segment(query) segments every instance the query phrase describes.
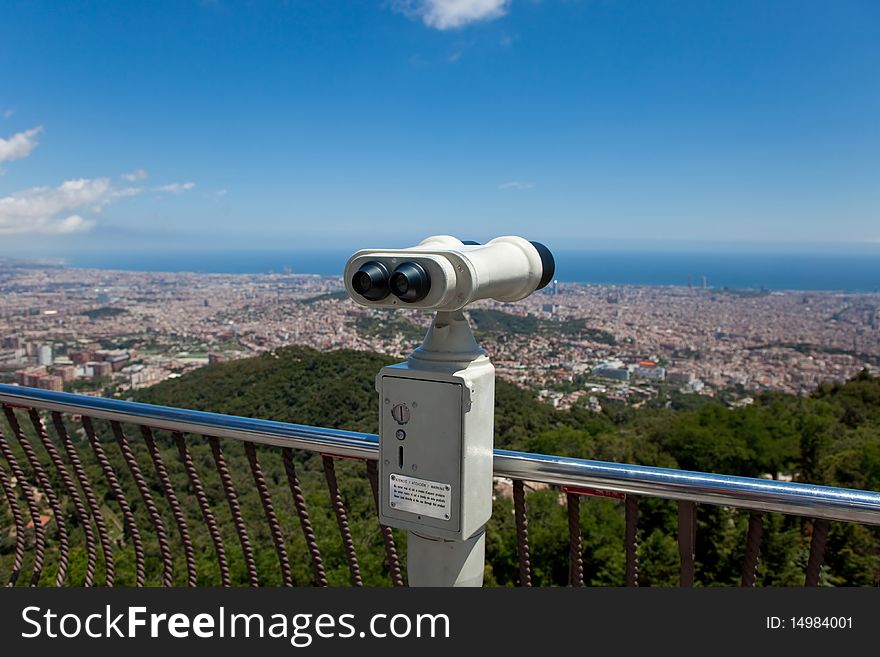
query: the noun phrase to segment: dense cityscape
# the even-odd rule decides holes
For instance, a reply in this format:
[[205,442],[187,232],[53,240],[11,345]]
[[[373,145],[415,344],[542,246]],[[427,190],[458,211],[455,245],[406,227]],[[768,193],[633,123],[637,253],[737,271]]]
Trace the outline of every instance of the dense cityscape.
[[[515,305],[482,301],[470,311],[479,339],[490,354],[500,377],[531,389],[558,408],[580,403],[599,409],[604,398],[639,406],[662,390],[701,395],[725,394],[730,404],[748,404],[753,393],[768,390],[805,394],[824,381],[841,381],[866,368],[876,371],[880,358],[880,293],[784,292],[717,290],[700,281],[699,287],[611,286],[557,283]],[[425,313],[392,313],[361,308],[346,298],[340,278],[284,273],[250,275],[134,272],[28,265],[7,261],[0,266],[0,380],[30,386],[98,394],[117,394],[151,385],[214,362],[247,357],[288,345],[304,345],[323,351],[342,349],[369,350],[403,358],[419,341],[431,317]]]

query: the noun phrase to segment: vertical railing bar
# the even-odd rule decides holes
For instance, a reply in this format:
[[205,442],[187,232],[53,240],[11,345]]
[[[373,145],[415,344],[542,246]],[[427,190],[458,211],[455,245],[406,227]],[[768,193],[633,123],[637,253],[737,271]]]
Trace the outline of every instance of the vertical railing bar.
[[187,448],[185,440],[182,434],[178,432],[173,432],[173,436],[177,446],[179,454],[196,497],[203,519],[204,519],[213,543],[217,557],[222,586],[227,587],[231,586],[229,567],[221,534],[193,460]]
[[519,558],[520,586],[525,587],[531,587],[531,570],[528,533],[528,521],[523,480],[513,479],[513,493],[517,541],[517,549]]
[[0,484],[7,499],[13,519],[16,530],[16,541],[12,571],[6,586],[14,586],[18,579],[22,570],[26,536],[25,535],[25,523],[16,499],[12,483],[5,469],[0,464]]
[[211,448],[214,460],[223,488],[242,550],[250,587],[259,587],[259,580],[254,555],[235,490],[231,475],[218,439],[212,436],[207,436]]
[[158,449],[150,427],[141,425],[140,429],[167,501],[170,508],[182,542],[187,572],[187,583],[189,587],[197,587],[198,581],[195,558],[193,545],[183,511],[178,500],[169,476],[167,468]]
[[695,578],[695,536],[696,514],[696,503],[688,501],[678,501],[678,538],[680,561],[680,587],[693,587]]
[[163,573],[162,580],[164,586],[169,587],[174,586],[173,575],[173,563],[167,535],[162,518],[150,493],[148,485],[120,423],[116,421],[111,421],[111,428],[124,459],[131,473],[155,530],[163,566]]
[[57,434],[67,455],[75,476],[82,489],[86,502],[95,522],[104,558],[105,584],[110,587],[114,585],[115,573],[115,566],[109,534],[98,502],[74,445],[64,424],[63,418],[59,412],[52,412],[53,423]]
[[626,561],[626,576],[625,585],[629,587],[638,587],[638,529],[639,499],[636,495],[627,494],[625,498],[625,539]]
[[333,458],[327,455],[322,455],[324,473],[340,532],[346,557],[349,565],[351,584],[356,587],[364,586],[362,579],[347,515],[347,511],[339,489],[335,469],[335,464]]
[[296,586],[292,573],[285,545],[285,540],[281,527],[274,510],[270,492],[257,456],[253,442],[245,441],[244,446],[252,474],[271,534],[278,558],[281,572],[283,585],[289,587]]
[[741,587],[755,587],[757,576],[757,571],[763,534],[763,513],[754,511],[749,513],[748,531],[746,541],[746,550],[742,568]]
[[566,496],[568,516],[569,540],[569,582],[572,587],[584,587],[582,541],[580,523],[580,497],[576,494],[568,492]]
[[28,412],[32,425],[49,457],[60,477],[68,495],[71,500],[82,525],[86,546],[87,560],[86,571],[83,586],[88,587],[93,586],[97,563],[97,547],[89,515],[73,479],[62,461],[60,453],[47,432],[39,412],[32,407]]
[[124,522],[131,536],[135,556],[136,586],[141,587],[145,586],[145,555],[142,540],[132,511],[119,480],[114,471],[107,455],[96,434],[90,417],[83,415],[81,421],[93,451],[111,490],[123,515]]
[[69,563],[69,543],[67,529],[63,512],[58,498],[43,466],[39,460],[33,447],[23,432],[13,409],[4,403],[3,408],[9,425],[21,446],[34,474],[37,481],[47,498],[53,515],[58,532],[59,550],[58,568],[55,581],[56,587],[62,587],[66,578]]
[[[36,408],[23,409],[2,404],[6,418],[21,447],[39,486],[44,490],[58,529],[60,549],[56,586],[64,585],[69,567],[70,546],[68,530],[59,498],[49,476],[50,467],[41,463],[34,445],[23,432],[15,410],[27,410],[34,428],[58,474],[83,525],[86,542],[87,559],[85,585],[93,586],[97,567],[97,546],[88,515],[90,510],[95,519],[105,556],[108,584],[112,586],[113,557],[106,528],[99,525],[102,514],[81,463],[73,458],[76,452],[59,413],[53,411],[52,416],[72,468],[88,502],[88,508]],[[32,585],[39,581],[44,564],[47,533],[41,522],[36,488],[31,488],[8,443],[0,431],[0,452],[10,464],[11,476],[0,466],[0,477],[16,526],[16,550],[10,585],[19,579],[26,545],[23,511],[18,504],[12,476],[24,495],[34,523],[36,544]],[[110,422],[157,532],[163,563],[163,582],[173,586],[173,560],[161,516],[150,496],[147,483],[119,423]],[[194,549],[180,504],[150,428],[140,427],[182,539],[186,556],[188,583],[195,587],[197,575]],[[695,581],[696,503],[680,500],[677,504],[681,587],[693,586]],[[253,443],[245,442],[245,447],[275,545],[285,583],[293,578],[286,550],[283,535]],[[284,461],[297,512],[309,548],[317,583],[326,585],[326,573],[293,463],[292,449],[283,448]],[[362,585],[345,505],[338,487],[333,457],[321,455],[354,584]],[[512,480],[516,521],[521,585],[531,587],[531,569],[528,540],[528,519],[523,480]],[[583,548],[579,516],[580,500],[576,494],[567,493],[569,540],[569,582],[574,586],[583,586]],[[763,534],[763,513],[754,511],[750,514],[741,577],[741,586],[755,587]],[[805,572],[805,586],[818,586],[827,545],[829,521],[817,518],[813,521],[809,557]],[[637,524],[638,497],[626,495],[626,582],[628,586],[638,586]],[[135,543],[136,562],[140,559],[139,587],[143,585],[143,553],[133,515],[117,479],[114,494],[127,509],[126,523]],[[399,562],[396,571],[391,565],[390,549],[397,556],[390,528],[381,526],[392,580],[397,585],[402,585]],[[375,503],[379,504],[374,461],[366,461]],[[225,553],[218,525],[213,522],[218,538],[215,543],[223,577]],[[190,457],[189,461],[205,502],[202,512],[214,518]],[[86,428],[95,453],[104,452],[92,429]],[[113,472],[105,455],[97,458],[105,474]],[[179,451],[183,442],[182,434],[174,432]],[[224,585],[228,585],[229,574],[227,565]],[[83,423],[91,425],[91,419],[83,416]],[[183,443],[181,455],[189,456]],[[184,457],[188,477],[193,481]]]
[[822,519],[814,519],[812,526],[812,533],[809,557],[805,574],[805,586],[810,587],[814,587],[818,586],[827,543],[828,533],[830,525],[829,521]]
[[323,562],[304,496],[294,464],[293,457],[293,450],[289,448],[283,448],[282,453],[285,470],[294,505],[301,527],[312,564],[315,586],[326,587],[328,583]]
[[[394,587],[401,587],[405,585],[402,574],[401,566],[394,539],[393,533],[391,528],[380,523],[380,529],[382,534],[384,547],[388,564],[390,578]],[[371,487],[377,511],[379,510],[378,485],[378,474],[377,463],[371,459],[366,462],[367,472]]]
[[37,586],[43,569],[45,558],[45,536],[44,529],[41,523],[39,509],[32,488],[30,488],[23,471],[16,459],[2,431],[0,431],[0,450],[10,467],[11,474],[16,480],[16,484],[24,498],[34,526],[34,533],[35,537],[34,550],[33,570],[30,583],[31,587]]

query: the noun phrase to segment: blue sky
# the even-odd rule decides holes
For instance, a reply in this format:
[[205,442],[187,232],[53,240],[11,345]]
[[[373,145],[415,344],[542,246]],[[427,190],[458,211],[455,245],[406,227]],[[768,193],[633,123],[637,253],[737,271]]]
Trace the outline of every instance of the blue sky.
[[0,254],[56,254],[75,249],[280,249],[405,245],[430,234],[451,233],[470,240],[517,233],[559,248],[638,244],[660,249],[683,245],[808,249],[829,244],[843,251],[880,244],[880,3],[874,2],[522,0],[253,1],[56,2],[4,0],[0,13]]

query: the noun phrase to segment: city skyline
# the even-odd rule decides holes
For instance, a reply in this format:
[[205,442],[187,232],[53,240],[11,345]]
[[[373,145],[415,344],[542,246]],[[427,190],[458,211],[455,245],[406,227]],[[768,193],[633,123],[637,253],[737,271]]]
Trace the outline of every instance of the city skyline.
[[[692,287],[556,284],[514,304],[485,300],[467,308],[480,341],[491,355],[499,377],[531,390],[557,407],[583,403],[593,394],[638,404],[663,392],[657,387],[665,384],[680,392],[745,400],[768,390],[808,396],[821,382],[846,380],[865,368],[874,372],[880,364],[880,293],[845,293],[822,291],[749,292],[714,290],[698,277]],[[418,345],[431,320],[430,312],[396,314],[359,306],[347,298],[340,278],[290,274],[215,274],[112,271],[98,269],[6,267],[0,261],[0,381],[13,379],[22,385],[60,390],[133,389],[146,387],[215,362],[240,359],[296,345],[328,352],[343,349],[381,353],[402,358]]]
[[94,4],[9,3],[0,12],[6,28],[0,52],[0,255],[63,255],[74,250],[168,250],[278,247],[362,246],[368,240],[402,246],[439,232],[480,239],[506,233],[522,233],[556,248],[723,248],[878,252],[879,168],[880,51],[876,4],[863,2],[836,3],[833,9],[793,2],[703,6],[695,2],[657,6],[488,0],[397,1],[382,3],[261,3],[247,7],[225,2],[157,3],[110,8]]

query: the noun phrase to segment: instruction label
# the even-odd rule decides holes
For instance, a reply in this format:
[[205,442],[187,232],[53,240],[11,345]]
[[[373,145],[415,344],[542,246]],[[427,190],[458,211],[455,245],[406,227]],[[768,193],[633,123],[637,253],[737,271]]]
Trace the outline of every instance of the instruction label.
[[450,520],[452,490],[449,484],[395,474],[391,474],[389,482],[389,498],[390,506],[394,509],[445,520]]

